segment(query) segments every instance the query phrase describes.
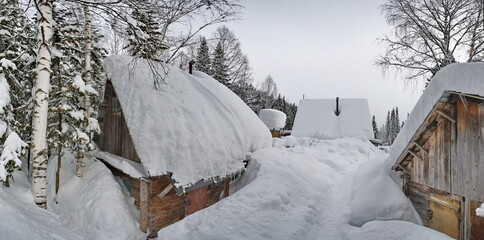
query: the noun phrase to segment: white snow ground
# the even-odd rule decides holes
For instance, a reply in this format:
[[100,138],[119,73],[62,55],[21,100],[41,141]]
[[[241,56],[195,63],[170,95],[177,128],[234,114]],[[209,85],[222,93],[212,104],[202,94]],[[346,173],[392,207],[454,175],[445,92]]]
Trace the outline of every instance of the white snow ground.
[[[398,187],[388,175],[389,164],[387,160],[388,155],[378,150],[367,141],[362,139],[348,138],[315,142],[310,139],[289,139],[297,142],[295,148],[271,148],[257,151],[253,157],[252,167],[257,170],[256,174],[249,174],[243,177],[253,181],[242,189],[211,207],[190,215],[183,220],[159,231],[159,239],[235,239],[394,239],[450,239],[445,235],[413,223],[399,220],[418,222],[413,209]],[[349,222],[354,222],[357,226],[352,226]],[[277,144],[283,146],[288,144]]]
[[[408,201],[388,175],[389,170],[388,154],[378,150],[365,140],[357,138],[348,138],[332,140],[317,140],[291,137],[281,140],[279,148],[267,148],[254,153],[253,160],[243,180],[250,183],[232,195],[210,207],[193,214],[178,222],[159,231],[159,239],[299,239],[413,239],[451,239],[442,234],[408,221],[418,222]],[[145,235],[138,230],[137,212],[130,197],[126,194],[106,167],[99,162],[87,162],[85,176],[80,180],[74,176],[73,156],[68,156],[63,163],[61,175],[61,189],[56,199],[58,204],[53,203],[53,177],[55,161],[50,160],[49,184],[49,210],[43,210],[34,205],[27,178],[20,172],[15,173],[15,181],[10,188],[0,188],[0,239],[145,239]]]

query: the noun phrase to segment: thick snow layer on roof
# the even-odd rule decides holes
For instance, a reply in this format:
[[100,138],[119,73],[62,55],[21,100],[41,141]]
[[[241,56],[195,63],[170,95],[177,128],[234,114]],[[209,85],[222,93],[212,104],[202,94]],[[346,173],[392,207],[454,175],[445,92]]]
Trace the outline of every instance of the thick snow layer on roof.
[[[177,187],[186,187],[200,180],[206,180],[215,177],[223,177],[243,169],[246,153],[271,146],[271,136],[267,128],[245,103],[226,87],[207,75],[197,72],[192,76],[174,67],[165,66],[169,73],[165,78],[166,84],[162,84],[160,90],[154,90],[153,85],[153,76],[150,68],[144,60],[137,60],[136,64],[132,64],[133,58],[125,56],[113,56],[107,58],[104,63],[104,67],[119,99],[135,147],[139,157],[148,175],[153,176],[171,173]],[[158,70],[163,74],[163,69],[159,66]]]
[[306,137],[328,139],[333,139],[345,137],[356,137],[360,136],[370,139],[374,139],[372,128],[369,107],[367,99],[339,99],[339,105],[340,113],[337,117],[335,113],[336,109],[336,99],[302,99],[299,104],[292,131],[292,135],[299,137]]
[[106,152],[96,152],[96,157],[99,157],[112,166],[120,170],[124,173],[134,178],[137,178],[146,177],[146,172],[144,168],[141,163],[138,163]]
[[272,129],[278,130],[284,128],[284,127],[286,123],[286,114],[278,110],[272,109],[263,109],[259,111],[259,117],[270,130],[274,130]]
[[440,70],[432,79],[430,83],[422,95],[419,99],[393,144],[390,153],[390,159],[395,162],[405,149],[418,129],[423,123],[425,119],[432,110],[442,96],[445,91],[450,91],[464,93],[474,95],[484,96],[484,63],[460,63],[449,65]]

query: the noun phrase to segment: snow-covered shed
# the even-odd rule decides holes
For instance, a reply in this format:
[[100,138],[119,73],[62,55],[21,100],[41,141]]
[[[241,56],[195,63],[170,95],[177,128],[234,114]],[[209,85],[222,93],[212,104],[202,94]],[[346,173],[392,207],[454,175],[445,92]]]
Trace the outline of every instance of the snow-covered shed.
[[393,169],[405,172],[404,188],[422,219],[425,225],[459,239],[484,239],[484,218],[476,216],[476,210],[484,200],[484,63],[461,63],[447,66],[439,71],[432,79],[412,111],[394,143],[390,152],[390,158],[394,162]]
[[102,133],[99,143],[101,151],[97,156],[109,166],[115,175],[121,176],[140,210],[140,228],[155,233],[161,228],[179,220],[185,216],[210,205],[229,195],[229,186],[244,170],[252,152],[271,146],[271,136],[266,127],[245,103],[226,87],[207,75],[197,71],[191,75],[174,67],[154,65],[154,69],[163,76],[167,72],[160,89],[154,89],[153,66],[149,66],[146,61],[125,56],[111,56],[104,61],[104,68],[107,74],[107,81],[99,118]]
[[343,99],[338,98],[334,99],[304,99],[300,101],[293,125],[292,136],[302,137],[321,138],[333,139],[345,137],[365,137],[369,139],[374,139],[372,128],[371,116],[367,99],[351,99],[353,98]]
[[272,137],[280,138],[281,136],[281,131],[279,130],[283,129],[286,124],[286,121],[287,117],[285,113],[281,111],[274,109],[261,109],[259,112],[259,116],[263,123],[267,126],[271,133]]

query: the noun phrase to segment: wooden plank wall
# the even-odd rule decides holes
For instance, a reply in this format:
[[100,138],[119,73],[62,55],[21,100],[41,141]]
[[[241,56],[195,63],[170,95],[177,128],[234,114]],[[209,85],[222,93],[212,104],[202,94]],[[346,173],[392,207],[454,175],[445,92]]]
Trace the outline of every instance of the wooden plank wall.
[[408,184],[408,196],[412,203],[415,209],[419,215],[422,221],[425,226],[428,226],[429,214],[429,202],[430,194],[429,187],[427,186],[410,181]]
[[185,217],[185,210],[187,203],[187,199],[185,194],[181,195],[177,195],[174,189],[170,190],[162,199],[158,195],[170,184],[172,184],[169,177],[165,175],[165,176],[152,177],[149,188],[149,226],[150,232],[155,233],[160,229],[173,223],[177,222]]
[[113,113],[113,104],[117,99],[114,89],[110,81],[106,82],[105,94],[103,104],[103,116],[101,128],[102,134],[101,147],[100,145],[101,150],[111,153],[136,162],[141,162],[137,154],[122,112]]
[[467,111],[460,100],[457,104],[456,142],[455,151],[456,159],[453,160],[452,179],[452,193],[457,195],[464,196],[469,199],[480,201],[484,201],[484,185],[481,184],[484,182],[484,110],[484,104],[468,101]]

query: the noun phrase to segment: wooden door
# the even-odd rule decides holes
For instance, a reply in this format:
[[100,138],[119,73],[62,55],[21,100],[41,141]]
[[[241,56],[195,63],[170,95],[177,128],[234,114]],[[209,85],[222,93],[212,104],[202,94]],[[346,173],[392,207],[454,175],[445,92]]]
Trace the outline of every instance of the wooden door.
[[431,193],[429,201],[430,214],[429,215],[429,227],[433,229],[446,234],[451,237],[456,239],[459,238],[460,214],[460,208],[461,206],[460,201],[451,198],[436,194]]
[[481,206],[480,202],[470,200],[469,202],[470,206],[470,213],[469,211],[470,218],[469,216],[470,222],[470,240],[480,240],[484,239],[484,217],[480,217],[476,215],[475,209]]

